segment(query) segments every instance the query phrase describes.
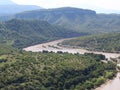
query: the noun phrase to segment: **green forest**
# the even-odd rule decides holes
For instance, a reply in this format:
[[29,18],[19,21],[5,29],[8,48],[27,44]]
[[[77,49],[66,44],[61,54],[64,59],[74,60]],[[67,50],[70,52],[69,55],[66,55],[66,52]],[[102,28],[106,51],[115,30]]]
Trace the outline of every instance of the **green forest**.
[[[105,63],[101,62],[101,60],[105,59],[105,56],[101,55],[93,54],[87,54],[87,53],[84,55],[77,54],[59,53],[52,53],[54,52],[48,53],[46,52],[42,53],[37,53],[27,52],[20,50],[8,48],[4,48],[4,50],[1,50],[0,55],[0,90],[80,90],[91,89],[99,86],[103,83],[108,79],[110,79],[115,76],[116,72],[116,65],[111,62]],[[5,49],[9,50],[7,51],[9,52],[4,52]]]

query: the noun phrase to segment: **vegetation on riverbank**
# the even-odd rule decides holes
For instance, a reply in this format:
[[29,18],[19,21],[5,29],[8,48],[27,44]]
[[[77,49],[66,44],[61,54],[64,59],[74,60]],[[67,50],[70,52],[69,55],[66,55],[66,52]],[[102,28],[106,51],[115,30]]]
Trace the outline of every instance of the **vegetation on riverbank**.
[[62,44],[65,45],[75,46],[82,47],[89,50],[98,51],[113,52],[120,52],[120,33],[113,33],[111,34],[110,32],[109,34],[95,35],[82,37],[69,40],[64,41]]
[[35,53],[22,51],[14,50],[12,52],[7,54],[3,52],[0,56],[0,89],[3,90],[24,90],[22,89],[27,90],[54,90],[58,89],[61,90],[65,89],[74,90],[82,90],[94,88],[105,82],[107,78],[111,78],[115,75],[116,71],[116,65],[110,62],[106,63],[101,62],[101,59],[104,59],[105,57],[101,55],[87,54],[84,55],[76,54],[75,55],[66,53],[46,53],[48,52],[40,53]]

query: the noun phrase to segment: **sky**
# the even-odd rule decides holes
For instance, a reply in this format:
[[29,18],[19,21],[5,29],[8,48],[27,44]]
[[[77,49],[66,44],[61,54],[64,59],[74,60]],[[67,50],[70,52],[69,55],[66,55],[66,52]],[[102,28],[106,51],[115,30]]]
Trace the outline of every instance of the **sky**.
[[18,4],[36,5],[40,6],[44,8],[51,8],[66,7],[76,7],[85,9],[89,9],[96,10],[96,11],[101,13],[104,12],[102,13],[106,12],[110,13],[114,12],[112,13],[116,12],[120,12],[120,0],[11,0]]

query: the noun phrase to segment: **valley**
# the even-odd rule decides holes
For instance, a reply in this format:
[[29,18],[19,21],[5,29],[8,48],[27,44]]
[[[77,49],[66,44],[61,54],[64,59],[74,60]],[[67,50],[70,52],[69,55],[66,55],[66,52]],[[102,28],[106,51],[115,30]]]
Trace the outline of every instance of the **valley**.
[[95,90],[101,90],[120,89],[119,84],[120,84],[119,80],[119,76],[120,66],[118,66],[120,62],[120,14],[111,14],[97,13],[93,10],[73,7],[48,8],[48,9],[36,5],[25,5],[17,4],[10,0],[1,0],[0,3],[0,90]]
[[[70,38],[66,39],[63,39],[57,40],[50,42],[36,45],[27,47],[27,48],[22,49],[26,51],[39,52],[46,52],[44,51],[59,53],[67,53],[65,52],[75,54],[77,53],[82,54],[89,53],[100,54],[105,55],[106,58],[110,61],[111,61],[111,58],[116,58],[120,57],[120,52],[119,54],[117,53],[98,52],[94,51],[90,51],[80,48],[69,46],[62,46],[61,43],[65,40],[70,40]],[[114,79],[112,80],[107,81],[106,83],[95,89],[96,90],[114,90],[112,89],[119,90],[120,88],[119,86],[120,82],[120,78],[119,80],[120,75],[119,71],[118,73]]]

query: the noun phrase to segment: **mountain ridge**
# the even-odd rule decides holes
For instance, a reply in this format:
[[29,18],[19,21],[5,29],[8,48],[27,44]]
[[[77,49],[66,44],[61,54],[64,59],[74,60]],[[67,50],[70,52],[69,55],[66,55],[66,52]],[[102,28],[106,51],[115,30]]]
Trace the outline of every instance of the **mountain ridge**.
[[65,28],[65,29],[69,29],[74,31],[87,33],[92,34],[104,33],[115,32],[120,32],[120,26],[119,28],[120,18],[119,20],[120,16],[119,14],[97,14],[95,11],[86,9],[82,9],[70,7],[61,7],[63,8],[46,9],[41,9],[29,11],[27,11],[10,16],[6,16],[0,17],[0,19],[4,21],[4,20],[8,21],[7,20],[15,18],[18,19],[33,20],[33,19],[45,21],[49,22],[50,24]]
[[0,0],[0,14],[4,15],[8,14],[8,15],[22,12],[31,10],[42,9],[42,7],[34,5],[19,5],[10,0]]
[[62,7],[64,8],[51,9],[47,9],[37,10],[29,11],[17,14],[14,15],[14,18],[23,19],[34,19],[43,20],[48,22],[54,25],[57,25],[65,28],[70,29],[81,32],[85,31],[83,32],[96,33],[100,33],[113,32],[120,31],[119,25],[116,23],[120,23],[120,19],[119,21],[120,15],[118,14],[97,14],[95,11],[86,9],[82,9],[70,7]]

